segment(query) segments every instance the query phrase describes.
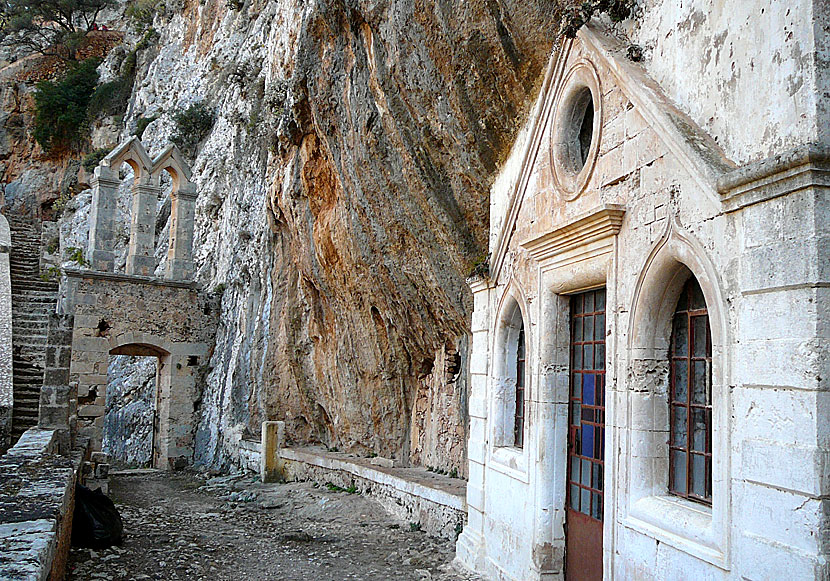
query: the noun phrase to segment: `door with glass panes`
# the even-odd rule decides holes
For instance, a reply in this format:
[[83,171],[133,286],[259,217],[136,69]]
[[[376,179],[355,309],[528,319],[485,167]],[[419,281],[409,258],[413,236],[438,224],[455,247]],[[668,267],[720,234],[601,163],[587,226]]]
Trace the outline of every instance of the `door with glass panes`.
[[604,447],[605,391],[605,288],[570,296],[570,380],[568,443],[568,476],[566,496],[566,577],[568,581],[593,581],[602,579]]

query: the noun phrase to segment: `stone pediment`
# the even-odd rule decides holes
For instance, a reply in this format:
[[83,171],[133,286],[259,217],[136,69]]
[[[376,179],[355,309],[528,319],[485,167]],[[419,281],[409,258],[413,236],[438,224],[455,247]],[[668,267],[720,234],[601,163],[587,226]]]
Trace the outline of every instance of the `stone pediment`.
[[[636,157],[646,158],[649,146],[671,156],[695,184],[697,189],[714,203],[721,204],[717,187],[718,179],[735,167],[711,136],[674,105],[640,65],[627,58],[625,47],[592,23],[582,28],[575,39],[565,40],[551,57],[540,93],[528,124],[528,135],[521,156],[520,165],[509,187],[502,221],[492,248],[491,275],[497,281],[514,235],[519,229],[517,223],[523,202],[538,192],[533,190],[534,175],[541,170],[552,175],[551,191],[559,206],[575,203],[585,190],[614,183],[613,177],[603,176],[602,184],[591,183],[585,175],[591,173],[599,153],[613,137],[603,125],[602,100],[611,91],[617,89],[656,138],[634,152]],[[582,85],[590,87],[594,97],[592,107],[593,135],[590,150],[583,152],[581,161],[588,170],[574,172],[573,176],[562,179],[562,166],[567,169],[568,156],[579,158],[579,154],[562,147],[570,137],[579,148],[579,125],[569,133],[558,128],[561,116],[568,122],[573,115],[568,108],[575,99],[567,97],[574,78],[582,77]],[[556,246],[553,240],[558,237],[545,234],[522,242],[521,246],[533,255],[539,252],[544,239]],[[556,224],[550,229],[563,235],[569,224],[577,224],[587,208],[582,208],[573,218],[562,218],[563,225]],[[619,206],[620,220],[624,208]],[[557,146],[564,153],[557,153]]]

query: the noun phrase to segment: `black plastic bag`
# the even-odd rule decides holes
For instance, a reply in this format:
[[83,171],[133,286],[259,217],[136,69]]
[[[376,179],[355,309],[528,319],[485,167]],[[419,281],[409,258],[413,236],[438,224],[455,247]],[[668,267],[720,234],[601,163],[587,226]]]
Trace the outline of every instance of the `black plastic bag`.
[[100,490],[92,491],[85,486],[78,484],[75,491],[75,506],[73,515],[72,536],[72,546],[96,549],[103,549],[122,542],[123,530],[123,525],[121,517],[112,500],[105,495]]

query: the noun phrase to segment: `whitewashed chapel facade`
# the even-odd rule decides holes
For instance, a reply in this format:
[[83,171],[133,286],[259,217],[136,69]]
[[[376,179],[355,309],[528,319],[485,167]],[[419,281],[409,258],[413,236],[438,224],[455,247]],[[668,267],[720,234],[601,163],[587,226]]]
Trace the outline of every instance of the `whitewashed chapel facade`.
[[[624,44],[594,22],[562,45],[553,56],[534,111],[492,191],[490,274],[470,281],[475,300],[471,370],[468,522],[456,545],[460,562],[494,579],[829,579],[830,575],[830,367],[828,361],[830,262],[830,162],[826,108],[827,55],[826,3],[790,3],[805,10],[788,29],[782,12],[769,37],[755,35],[758,62],[776,58],[770,51],[789,34],[813,49],[813,60],[804,64],[808,96],[787,94],[783,80],[743,66],[759,92],[732,119],[706,120],[706,107],[675,104],[683,93],[663,63],[633,62]],[[716,139],[721,129],[762,133],[757,124],[781,127],[781,139],[768,139],[754,150],[739,140]],[[762,3],[753,6],[742,27],[766,27]],[[652,22],[676,17],[670,4],[655,3]],[[657,40],[649,49],[653,60],[670,40]],[[740,98],[746,78],[731,93]],[[676,76],[697,73],[677,68]]]

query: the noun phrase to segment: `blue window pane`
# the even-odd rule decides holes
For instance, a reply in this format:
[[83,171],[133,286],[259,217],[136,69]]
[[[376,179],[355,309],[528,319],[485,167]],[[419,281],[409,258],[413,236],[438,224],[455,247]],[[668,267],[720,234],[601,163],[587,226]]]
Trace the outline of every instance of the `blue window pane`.
[[592,455],[594,448],[594,426],[590,425],[583,425],[582,428],[582,435],[581,433],[582,444],[581,448],[584,455]]
[[582,400],[585,405],[595,405],[595,376],[590,374],[583,375]]

